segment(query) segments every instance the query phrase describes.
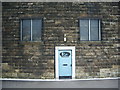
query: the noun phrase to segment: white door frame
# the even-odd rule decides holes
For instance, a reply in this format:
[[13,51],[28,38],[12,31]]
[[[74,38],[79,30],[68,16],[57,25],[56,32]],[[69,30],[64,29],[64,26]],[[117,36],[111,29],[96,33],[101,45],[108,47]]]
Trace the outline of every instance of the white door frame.
[[58,51],[61,50],[72,50],[72,79],[75,79],[75,46],[56,46],[55,49],[55,75],[56,79],[59,79],[59,70],[58,57]]

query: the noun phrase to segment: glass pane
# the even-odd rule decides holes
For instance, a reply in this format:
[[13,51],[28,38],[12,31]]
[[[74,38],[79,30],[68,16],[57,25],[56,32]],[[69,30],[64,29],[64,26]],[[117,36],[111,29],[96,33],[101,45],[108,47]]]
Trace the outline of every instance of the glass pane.
[[91,20],[90,23],[90,40],[99,40],[99,20]]
[[30,31],[31,33],[30,27],[31,23],[30,20],[22,20],[22,40],[29,41],[30,41]]
[[89,20],[80,20],[80,40],[88,40],[88,36],[89,38],[88,34],[89,35],[88,31],[89,33]]
[[32,23],[32,37],[33,41],[40,41],[41,39],[41,33],[42,25],[42,21],[40,20],[33,20]]
[[60,55],[62,57],[69,57],[70,55],[70,53],[68,52],[61,52]]

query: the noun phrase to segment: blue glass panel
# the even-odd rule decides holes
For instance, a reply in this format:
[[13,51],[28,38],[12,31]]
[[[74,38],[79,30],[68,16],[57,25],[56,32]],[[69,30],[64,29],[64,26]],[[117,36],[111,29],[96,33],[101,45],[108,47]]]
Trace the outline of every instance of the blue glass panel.
[[88,39],[89,35],[88,37],[89,31],[89,20],[85,19],[87,20],[80,20],[80,40],[88,40]]

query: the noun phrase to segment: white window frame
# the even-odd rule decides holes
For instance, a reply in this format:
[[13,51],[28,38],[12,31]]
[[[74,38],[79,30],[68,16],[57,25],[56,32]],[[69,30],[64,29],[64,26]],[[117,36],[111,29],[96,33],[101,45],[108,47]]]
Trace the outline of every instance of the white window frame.
[[72,79],[75,79],[75,46],[56,46],[55,49],[55,75],[56,79],[59,79],[59,66],[58,55],[58,51],[61,50],[72,50]]

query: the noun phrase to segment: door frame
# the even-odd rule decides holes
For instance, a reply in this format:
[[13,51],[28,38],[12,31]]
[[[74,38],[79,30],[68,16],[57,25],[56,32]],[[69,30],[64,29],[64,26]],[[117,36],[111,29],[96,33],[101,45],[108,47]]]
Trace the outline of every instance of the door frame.
[[72,79],[75,79],[75,46],[56,46],[55,49],[55,75],[56,79],[59,79],[59,65],[58,62],[59,64],[58,55],[58,51],[61,50],[72,50]]

